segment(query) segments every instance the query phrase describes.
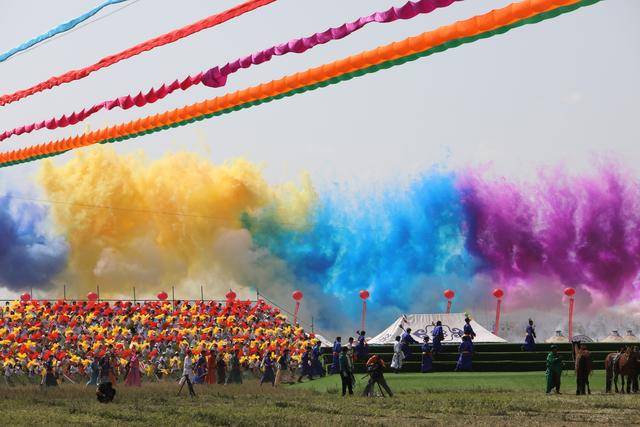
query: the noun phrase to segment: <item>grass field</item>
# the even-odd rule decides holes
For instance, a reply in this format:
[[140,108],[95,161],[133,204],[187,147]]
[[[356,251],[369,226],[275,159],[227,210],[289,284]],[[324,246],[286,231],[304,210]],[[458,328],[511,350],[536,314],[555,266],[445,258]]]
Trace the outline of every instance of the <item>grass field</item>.
[[[315,425],[486,425],[565,425],[574,424],[627,425],[640,423],[640,395],[603,395],[604,380],[602,371],[596,371],[591,380],[592,396],[575,396],[575,379],[571,373],[563,375],[563,395],[544,395],[544,373],[450,373],[385,375],[396,396],[392,398],[339,397],[339,378],[335,376],[276,389],[258,386],[256,381],[249,381],[241,386],[196,386],[198,397],[192,400],[184,393],[177,398],[177,386],[170,382],[145,384],[141,389],[132,389],[119,385],[117,398],[112,404],[104,405],[96,401],[93,387],[85,390],[83,386],[64,385],[56,389],[42,390],[36,386],[0,386],[0,409],[5,423],[13,425],[168,425],[178,426],[205,425]],[[358,375],[357,392],[361,392],[364,382]]]

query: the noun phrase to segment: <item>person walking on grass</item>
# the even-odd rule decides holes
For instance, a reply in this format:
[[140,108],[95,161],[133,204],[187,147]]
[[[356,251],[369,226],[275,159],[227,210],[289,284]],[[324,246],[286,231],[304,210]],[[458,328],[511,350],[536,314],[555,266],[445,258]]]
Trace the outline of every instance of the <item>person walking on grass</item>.
[[285,348],[282,353],[277,360],[277,369],[275,377],[274,387],[278,387],[283,380],[284,373],[288,373],[289,369],[290,358],[289,353],[289,349]]
[[349,394],[353,396],[353,373],[352,360],[346,347],[344,347],[341,354],[339,358],[340,369],[340,373],[342,388],[342,396],[344,397],[348,389]]
[[88,387],[89,385],[96,386],[98,385],[99,373],[99,367],[98,358],[94,357],[88,368],[89,372],[89,380],[84,387]]
[[178,394],[179,395],[185,383],[187,384],[190,396],[193,397],[197,397],[193,387],[192,380],[194,375],[193,368],[193,362],[191,358],[191,350],[187,348],[183,364],[183,371],[181,379],[179,380],[180,388]]
[[558,352],[558,347],[555,345],[551,345],[551,350],[547,357],[546,362],[546,394],[551,394],[551,392],[555,387],[556,394],[561,394],[560,391],[562,368],[562,360]]
[[[302,355],[300,366],[300,375],[297,381],[302,382],[303,377],[308,376],[309,380],[313,380],[313,374],[310,360],[311,356],[311,350],[308,346]],[[339,358],[338,360],[338,373],[339,371]]]
[[325,371],[322,363],[320,359],[321,351],[321,343],[318,339],[314,344],[312,348],[311,357],[311,366],[312,376],[325,377]]
[[263,369],[263,374],[260,381],[260,387],[265,383],[271,383],[274,388],[275,386],[275,382],[274,363],[271,357],[270,351],[267,350],[263,358],[261,365],[262,371]]

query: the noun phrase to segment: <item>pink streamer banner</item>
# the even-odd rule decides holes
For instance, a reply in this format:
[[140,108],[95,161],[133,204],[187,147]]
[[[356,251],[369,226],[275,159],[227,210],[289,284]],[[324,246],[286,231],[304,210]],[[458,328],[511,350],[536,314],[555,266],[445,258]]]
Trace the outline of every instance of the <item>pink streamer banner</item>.
[[291,53],[302,53],[316,46],[346,37],[372,22],[383,23],[389,23],[399,20],[409,20],[421,14],[430,13],[436,9],[446,7],[459,0],[419,0],[408,2],[400,7],[393,7],[383,12],[377,12],[347,24],[318,33],[308,37],[300,38],[275,46],[235,60],[221,67],[216,66],[208,70],[186,78],[181,81],[177,80],[168,85],[164,84],[157,89],[153,88],[144,94],[140,92],[134,96],[128,95],[101,102],[92,106],[59,118],[54,118],[4,131],[0,136],[0,142],[14,135],[19,135],[41,129],[46,128],[51,130],[77,124],[103,109],[111,110],[117,107],[126,110],[133,107],[141,107],[160,100],[179,89],[185,91],[194,85],[203,84],[209,87],[219,88],[226,85],[228,76],[242,69],[268,62],[275,56],[281,56]]

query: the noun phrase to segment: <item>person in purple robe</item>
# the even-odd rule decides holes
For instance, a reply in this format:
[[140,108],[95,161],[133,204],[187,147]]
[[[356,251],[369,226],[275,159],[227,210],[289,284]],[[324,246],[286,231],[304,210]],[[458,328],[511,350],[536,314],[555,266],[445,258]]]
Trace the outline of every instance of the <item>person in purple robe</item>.
[[307,347],[301,358],[300,371],[300,375],[297,382],[302,382],[303,377],[306,376],[311,380],[313,380],[311,364],[310,360],[311,356],[311,348]]
[[525,340],[523,347],[523,351],[535,351],[535,341],[536,337],[534,324],[532,319],[529,319],[528,323],[529,323],[526,329],[526,333]]
[[262,386],[264,382],[270,383],[275,387],[275,380],[274,363],[272,359],[269,351],[267,351],[264,356],[261,366],[263,370],[263,374],[260,381],[260,386]]
[[368,345],[365,338],[366,332],[364,331],[357,331],[358,336],[357,343],[355,347],[356,359],[362,361],[364,361],[368,359],[369,352]]
[[400,338],[402,345],[402,350],[404,354],[404,359],[408,359],[412,354],[410,347],[410,345],[415,344],[419,344],[411,335],[412,328],[407,328],[403,333]]
[[442,321],[438,320],[435,327],[432,332],[433,344],[433,353],[436,354],[440,353],[442,350],[442,345],[441,343],[444,339],[444,332],[442,326]]
[[336,339],[334,342],[332,352],[332,364],[330,368],[330,374],[336,374],[340,372],[339,359],[340,354],[342,350],[341,337],[336,337]]
[[312,348],[311,355],[311,366],[312,376],[325,377],[325,371],[322,364],[320,357],[321,353],[321,344],[319,340],[315,342]]
[[465,317],[465,324],[463,328],[463,334],[469,336],[471,340],[475,339],[476,335],[471,325],[470,324],[471,320],[469,317]]
[[456,366],[455,371],[471,371],[472,369],[473,344],[470,336],[464,335],[462,338],[462,342],[459,347],[459,357]]
[[426,334],[424,337],[424,342],[421,347],[422,355],[421,368],[421,372],[424,373],[431,372],[433,367],[432,347],[429,342],[430,340]]

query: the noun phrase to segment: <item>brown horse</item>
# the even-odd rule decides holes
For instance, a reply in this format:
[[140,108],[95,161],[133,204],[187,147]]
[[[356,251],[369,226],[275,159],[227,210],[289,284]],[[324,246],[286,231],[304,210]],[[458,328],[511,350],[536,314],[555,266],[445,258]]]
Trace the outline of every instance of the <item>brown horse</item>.
[[[627,381],[626,388],[626,392],[630,394],[632,384],[634,387],[634,391],[637,391],[637,378],[640,366],[640,355],[636,349],[626,348],[621,354],[617,353],[612,353],[608,354],[605,360],[606,382],[606,392],[610,394],[612,379],[614,384],[616,393],[620,392],[625,393],[625,378]],[[618,388],[618,377],[620,377],[622,382],[620,390]]]

